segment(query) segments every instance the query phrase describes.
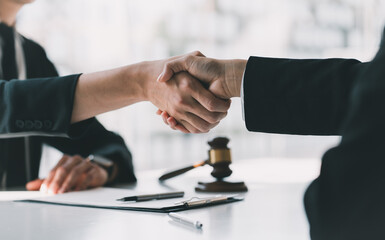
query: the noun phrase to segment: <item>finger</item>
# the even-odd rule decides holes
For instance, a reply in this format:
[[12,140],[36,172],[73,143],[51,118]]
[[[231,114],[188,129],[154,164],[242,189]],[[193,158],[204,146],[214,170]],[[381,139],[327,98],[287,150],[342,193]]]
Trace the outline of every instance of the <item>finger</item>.
[[[194,114],[205,121],[209,123],[214,123],[218,122],[226,116],[226,111],[222,112],[214,111],[218,108],[221,109],[221,103],[226,105],[223,110],[228,109],[230,102],[217,98],[201,85],[198,80],[194,79],[193,77],[186,73],[178,73],[174,78],[178,85],[178,91],[182,92],[182,96],[175,102],[178,106],[178,113],[173,113],[174,118],[178,120],[184,119],[188,121],[189,120],[184,118],[185,112],[190,112]],[[203,104],[207,104],[205,108],[200,102],[198,102],[195,98],[199,99]],[[199,126],[189,121],[195,128],[199,128]],[[211,111],[207,110],[208,107]],[[218,106],[218,101],[220,102]],[[206,97],[202,96],[206,95]]]
[[184,126],[176,122],[175,118],[171,117],[166,113],[168,112],[162,112],[162,116],[163,120],[166,124],[170,126],[170,128],[174,130],[178,130],[184,133],[190,133]]
[[175,120],[175,118],[171,117],[170,116],[167,120],[168,123],[170,127],[174,130],[179,130],[175,127],[178,125],[182,126],[183,129],[184,128],[186,132],[187,130],[187,129],[183,127],[182,125]]
[[175,114],[175,118],[179,123],[181,119],[182,119],[189,122],[192,126],[198,129],[203,132],[207,132],[209,130],[208,127],[212,124],[217,123],[224,118],[227,114],[227,112],[211,112],[206,109],[194,99],[189,100],[191,101],[188,100],[187,99],[185,103],[181,103],[183,104],[183,111],[179,111],[179,112]]
[[70,191],[72,189],[76,188],[76,185],[81,176],[86,173],[93,168],[93,166],[91,162],[83,160],[80,164],[77,165],[73,168],[72,169],[63,182],[58,192],[58,193],[62,193]]
[[[230,101],[218,98],[205,88],[202,85],[199,81],[190,75],[186,73],[179,73],[173,78],[177,81],[179,89],[184,92],[185,95],[188,95],[192,97],[184,97],[181,103],[180,103],[185,111],[190,112],[210,123],[214,123],[218,122],[226,116],[227,111],[230,106]],[[176,115],[173,117],[177,117]]]
[[68,159],[63,165],[58,167],[55,172],[55,175],[52,181],[48,186],[48,192],[55,194],[57,194],[64,181],[67,177],[68,175],[75,166],[81,163],[83,159],[79,156],[73,156]]
[[79,186],[75,189],[80,190],[81,190],[92,187],[99,187],[104,185],[108,180],[108,175],[107,171],[99,166],[95,165],[94,164],[95,167],[90,170],[88,175],[92,177],[91,178],[86,180],[85,185],[87,186],[80,186],[80,183]]
[[180,124],[179,124],[175,126],[175,129],[187,134],[190,133],[185,127]]
[[48,188],[51,183],[53,180],[55,176],[57,168],[63,165],[63,164],[71,157],[67,155],[63,155],[62,157],[56,165],[49,173],[47,177],[43,182],[41,185],[40,190],[41,191],[45,193],[49,192],[48,191]]
[[164,111],[165,112],[162,112],[161,116],[165,124],[168,125],[167,119],[170,117],[168,113]]
[[222,99],[217,97],[208,90],[202,86],[202,85],[197,79],[190,84],[192,84],[191,89],[192,90],[191,94],[193,98],[209,111],[212,112],[227,112],[231,104],[231,101],[229,100]]
[[181,120],[179,121],[181,125],[182,125],[187,129],[188,133],[201,133],[201,129],[200,131],[199,129],[195,127],[187,121],[185,120]]
[[176,121],[175,118],[171,117],[167,119],[168,122],[171,128],[175,130],[178,130],[184,133],[190,133],[184,126]]
[[80,180],[76,186],[75,185],[74,191],[78,191],[85,190],[89,188],[90,188],[90,182],[91,184],[93,177],[94,179],[94,175],[96,171],[92,171],[85,175],[85,176],[81,181]]
[[[227,116],[227,112],[212,112],[203,107],[200,103],[196,102],[197,103],[192,103],[188,105],[185,106],[185,111],[190,113],[196,116],[200,119],[208,123],[217,123]],[[193,125],[197,127],[199,127],[194,124]]]
[[191,53],[178,58],[174,58],[174,59],[167,62],[164,67],[162,72],[159,76],[157,80],[159,82],[165,82],[171,79],[171,78],[174,74],[182,71],[186,71],[189,72],[189,69],[195,57],[206,57],[201,52],[197,51]]
[[81,181],[79,181],[74,190],[77,191],[84,190],[90,187],[91,187],[91,183],[97,173],[97,169],[95,168],[91,168],[93,169],[90,169]]
[[32,181],[31,181],[26,184],[26,189],[29,191],[37,191],[39,190],[41,186],[44,181],[44,179],[36,179]]
[[156,111],[157,116],[158,115],[161,115],[163,111],[159,109]]
[[166,120],[168,124],[170,127],[171,128],[174,130],[176,130],[175,126],[178,124],[176,120],[174,120],[176,119],[172,117],[168,117]]
[[169,114],[165,113],[167,114],[163,114],[165,115],[161,117],[163,117],[163,121],[165,121],[167,125],[168,125],[174,130],[180,130],[176,128],[176,127],[178,124],[182,127],[179,129],[183,129],[184,131],[182,132],[187,133],[189,133],[187,129],[185,128],[180,124],[176,121],[174,117],[169,116]]
[[171,79],[174,74],[179,72],[186,71],[188,72],[189,64],[190,63],[186,61],[188,61],[191,59],[184,57],[167,62],[169,63],[166,63],[161,74],[159,76],[157,80],[159,82],[165,82]]
[[181,123],[192,133],[206,133],[214,126],[218,124],[218,122],[216,123],[210,123],[206,121],[192,113],[188,112],[186,112],[183,120],[189,123],[195,130],[191,131],[184,123],[185,122]]

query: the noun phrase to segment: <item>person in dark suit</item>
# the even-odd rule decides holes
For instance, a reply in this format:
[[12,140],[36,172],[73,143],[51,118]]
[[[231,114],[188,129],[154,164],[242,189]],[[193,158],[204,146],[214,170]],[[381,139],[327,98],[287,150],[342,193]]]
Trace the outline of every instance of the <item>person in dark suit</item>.
[[[101,186],[108,183],[119,182],[136,182],[131,155],[122,138],[118,135],[105,129],[96,119],[92,119],[83,134],[73,139],[54,137],[46,137],[30,136],[0,139],[0,183],[2,187],[24,186],[28,181],[27,190],[38,190],[42,184],[53,193],[63,192]],[[0,26],[1,54],[1,66],[0,71],[1,79],[8,82],[12,79],[41,78],[58,76],[56,69],[47,57],[43,48],[36,43],[22,36],[6,23],[2,22]],[[38,177],[42,147],[44,143],[56,148],[65,154],[54,169],[50,173],[47,179],[28,182]],[[49,120],[26,119],[26,120],[16,120],[16,125],[25,129],[43,129],[50,128],[53,123]],[[15,15],[17,11],[12,12],[12,3],[8,4],[4,1],[0,1],[0,19]],[[94,157],[108,159],[113,165],[100,165],[85,160],[91,153]],[[29,104],[18,102],[18,99],[11,99],[18,104]],[[5,10],[9,14],[4,14]]]
[[[37,177],[40,163],[42,144],[48,144],[66,153],[46,179],[29,182],[27,188],[31,190],[46,189],[50,192],[57,193],[94,187],[114,182],[132,182],[136,180],[133,170],[131,155],[120,136],[105,129],[93,116],[141,101],[148,100],[159,106],[169,106],[169,109],[186,121],[197,127],[201,131],[206,131],[217,124],[220,119],[224,117],[230,102],[217,99],[208,90],[205,96],[188,86],[192,84],[199,85],[201,84],[185,74],[176,77],[174,83],[166,87],[156,83],[156,77],[161,70],[163,61],[144,62],[103,72],[58,77],[56,69],[48,59],[42,47],[17,33],[14,28],[16,15],[22,6],[33,0],[0,0],[0,37],[1,43],[0,98],[0,184],[4,187],[20,186]],[[209,107],[222,110],[213,113],[206,109]],[[94,162],[87,161],[90,154],[94,155]]]
[[[339,145],[327,151],[323,156],[320,175],[309,185],[304,198],[305,207],[310,226],[311,239],[339,240],[344,239],[384,239],[385,207],[385,93],[385,30],[383,40],[376,56],[371,62],[363,63],[353,59],[318,59],[303,60],[251,57],[247,60],[218,60],[194,56],[190,56],[168,62],[159,78],[162,83],[178,71],[186,71],[207,84],[211,91],[222,98],[243,97],[245,122],[248,130],[261,132],[312,135],[342,135]],[[184,130],[183,125],[174,119],[165,111],[159,111],[163,118],[174,129]]]

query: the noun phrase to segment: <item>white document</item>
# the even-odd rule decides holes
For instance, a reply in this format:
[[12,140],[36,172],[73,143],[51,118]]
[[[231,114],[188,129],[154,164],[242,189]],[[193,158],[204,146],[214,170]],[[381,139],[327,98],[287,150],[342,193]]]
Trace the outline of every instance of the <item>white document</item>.
[[12,201],[25,199],[29,199],[40,198],[46,196],[46,194],[42,193],[39,191],[0,191],[0,201]]
[[[195,196],[189,196],[182,198],[176,198],[136,202],[131,201],[127,202],[117,201],[117,199],[130,196],[135,196],[145,194],[156,194],[154,193],[140,193],[137,191],[125,189],[107,188],[102,187],[94,189],[76,192],[67,193],[30,199],[20,200],[24,202],[45,203],[72,206],[113,209],[142,211],[159,212],[168,212],[179,211],[202,207],[244,200],[241,198],[230,197],[219,201],[213,202],[209,200],[205,201],[200,200],[201,199],[207,199],[208,195],[203,198]],[[203,202],[189,207],[188,203],[197,198],[199,202]]]

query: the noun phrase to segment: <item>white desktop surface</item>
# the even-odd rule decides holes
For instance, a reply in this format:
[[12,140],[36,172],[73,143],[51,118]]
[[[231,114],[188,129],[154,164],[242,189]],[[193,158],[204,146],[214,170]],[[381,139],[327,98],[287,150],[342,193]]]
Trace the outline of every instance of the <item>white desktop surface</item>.
[[[303,206],[303,195],[309,183],[317,174],[319,170],[319,161],[313,159],[299,160],[277,159],[254,160],[242,161],[231,166],[234,173],[231,180],[245,180],[249,190],[244,201],[212,207],[180,212],[179,213],[203,223],[202,231],[173,221],[166,214],[129,211],[85,208],[32,203],[5,201],[0,201],[0,240],[55,239],[87,240],[110,239],[176,239],[180,240],[199,239],[224,239],[303,240],[309,239],[309,229]],[[184,190],[188,192],[192,192],[197,181],[208,181],[212,179],[208,176],[211,170],[208,166],[167,181],[165,185],[160,185],[156,180],[164,171],[149,171],[137,173],[138,185],[123,187],[147,191],[163,191]]]

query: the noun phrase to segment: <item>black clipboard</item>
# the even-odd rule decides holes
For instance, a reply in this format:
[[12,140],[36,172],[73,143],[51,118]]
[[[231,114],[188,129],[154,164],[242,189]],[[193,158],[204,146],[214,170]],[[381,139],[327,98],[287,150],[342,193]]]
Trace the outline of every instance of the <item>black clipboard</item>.
[[132,190],[109,188],[100,188],[78,192],[67,193],[58,195],[32,199],[17,200],[16,201],[34,203],[51,204],[65,206],[108,209],[152,212],[165,213],[182,211],[213,206],[241,201],[245,198],[241,196],[235,195],[228,196],[224,195],[205,197],[193,197],[186,199],[175,199],[155,200],[143,202],[120,202],[115,200],[123,196],[138,194]]

